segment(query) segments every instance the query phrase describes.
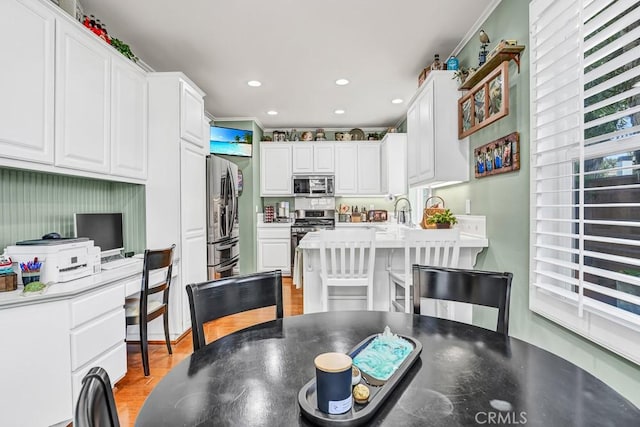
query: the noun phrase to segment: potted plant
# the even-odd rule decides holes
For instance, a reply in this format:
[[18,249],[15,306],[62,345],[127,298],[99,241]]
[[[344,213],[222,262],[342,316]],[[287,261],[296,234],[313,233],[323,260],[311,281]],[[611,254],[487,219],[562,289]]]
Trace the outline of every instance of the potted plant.
[[443,212],[436,213],[429,217],[428,222],[433,224],[434,223],[436,224],[436,228],[450,228],[452,224],[457,224],[457,218],[451,213],[450,209],[447,209]]

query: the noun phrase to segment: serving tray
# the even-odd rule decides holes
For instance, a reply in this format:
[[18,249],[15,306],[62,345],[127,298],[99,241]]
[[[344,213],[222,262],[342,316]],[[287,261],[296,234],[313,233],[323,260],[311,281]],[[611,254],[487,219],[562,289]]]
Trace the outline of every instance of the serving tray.
[[[326,426],[355,426],[360,425],[368,421],[392,392],[418,358],[422,350],[422,344],[411,336],[397,335],[410,343],[414,348],[387,381],[377,387],[366,380],[364,375],[360,382],[369,388],[370,394],[368,402],[364,404],[353,403],[351,410],[343,414],[335,415],[329,415],[318,410],[317,405],[316,382],[315,377],[304,385],[298,393],[298,399],[302,414],[316,424]],[[352,359],[380,334],[375,334],[366,338],[354,347],[349,353]]]

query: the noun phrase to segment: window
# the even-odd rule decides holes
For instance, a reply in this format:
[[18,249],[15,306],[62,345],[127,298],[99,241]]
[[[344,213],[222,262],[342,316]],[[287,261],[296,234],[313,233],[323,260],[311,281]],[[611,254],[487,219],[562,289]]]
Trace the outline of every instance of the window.
[[640,364],[640,2],[624,0],[533,0],[530,4],[531,88],[531,231],[531,258],[530,309]]

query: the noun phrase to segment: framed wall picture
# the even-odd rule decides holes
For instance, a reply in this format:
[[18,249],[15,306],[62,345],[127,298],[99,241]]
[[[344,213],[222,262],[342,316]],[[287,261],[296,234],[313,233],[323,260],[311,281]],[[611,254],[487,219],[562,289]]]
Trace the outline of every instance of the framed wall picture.
[[474,150],[475,168],[475,177],[478,178],[519,170],[520,169],[519,148],[519,132],[513,132],[513,133],[483,145]]
[[504,61],[494,70],[490,73],[458,101],[458,131],[459,139],[463,138],[507,115],[509,111],[509,96],[508,73],[509,61]]

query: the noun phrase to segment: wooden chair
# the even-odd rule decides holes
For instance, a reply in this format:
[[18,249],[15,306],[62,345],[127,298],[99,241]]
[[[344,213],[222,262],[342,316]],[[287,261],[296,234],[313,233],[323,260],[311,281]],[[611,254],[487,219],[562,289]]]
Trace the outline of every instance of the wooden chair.
[[110,380],[106,371],[100,367],[92,367],[82,381],[82,386],[76,407],[73,423],[74,427],[120,427],[119,421]]
[[199,283],[189,284],[186,287],[190,308],[194,352],[205,346],[204,324],[208,322],[225,316],[259,308],[276,305],[276,319],[283,319],[282,281],[281,270],[271,271],[233,277]]
[[[454,267],[458,265],[460,248],[459,247],[459,229],[437,229],[431,230],[413,229],[405,231],[404,268],[400,271],[394,271],[389,263],[387,270],[389,274],[390,306],[390,311],[394,309],[408,313],[412,311],[411,295],[412,279],[411,268],[412,264],[416,264],[446,267]],[[403,289],[402,299],[397,295],[398,288]]]
[[429,298],[441,300],[455,301],[498,308],[498,317],[496,331],[507,336],[508,334],[510,289],[513,275],[507,272],[503,273],[427,266],[413,265],[413,274],[414,292],[413,299],[414,313],[420,314],[421,306],[421,298]]
[[[176,244],[167,249],[153,250],[145,250],[144,257],[143,272],[140,292],[137,296],[128,298],[125,303],[126,325],[139,325],[140,344],[145,377],[150,375],[148,355],[148,346],[147,323],[163,315],[165,341],[169,354],[173,354],[169,335],[168,312],[169,295],[172,273],[173,254]],[[166,269],[166,275],[163,281],[150,287],[149,278],[154,271]],[[163,291],[162,301],[148,297]]]
[[329,287],[350,287],[357,286],[366,288],[367,310],[373,310],[373,281],[375,250],[375,228],[359,230],[321,230],[320,235],[320,251],[322,294],[322,305],[323,311],[328,311]]

